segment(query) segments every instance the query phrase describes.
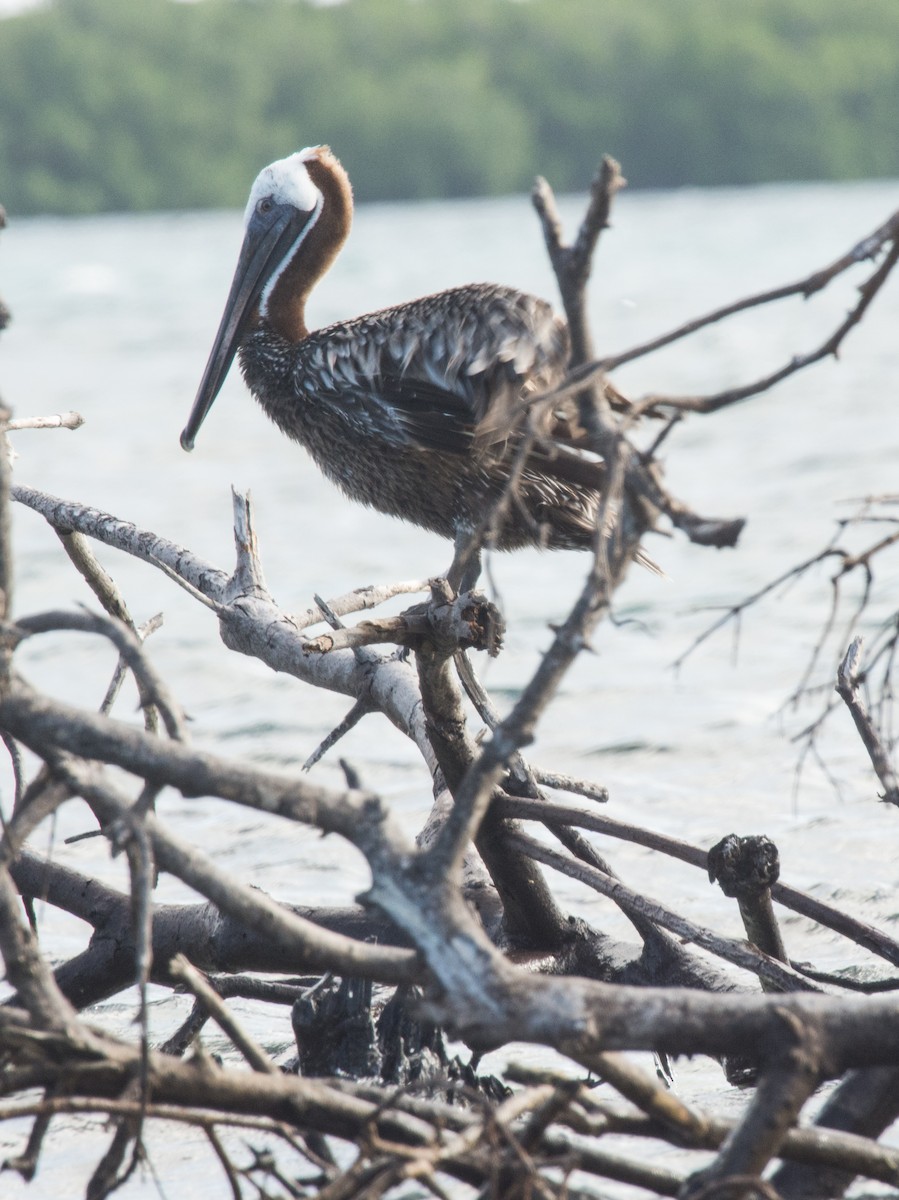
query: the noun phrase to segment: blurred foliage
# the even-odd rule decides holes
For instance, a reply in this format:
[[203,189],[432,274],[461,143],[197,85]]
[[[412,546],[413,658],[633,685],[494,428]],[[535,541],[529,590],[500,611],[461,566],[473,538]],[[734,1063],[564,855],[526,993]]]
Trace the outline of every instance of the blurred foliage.
[[899,1],[877,0],[847,6],[844,0],[353,0],[321,7],[301,0],[139,0],[61,0],[0,21],[0,195],[11,213],[58,213],[240,205],[258,168],[308,143],[329,142],[347,166],[361,200],[523,191],[539,170],[560,190],[582,189],[602,151],[618,156],[633,187],[899,175]]

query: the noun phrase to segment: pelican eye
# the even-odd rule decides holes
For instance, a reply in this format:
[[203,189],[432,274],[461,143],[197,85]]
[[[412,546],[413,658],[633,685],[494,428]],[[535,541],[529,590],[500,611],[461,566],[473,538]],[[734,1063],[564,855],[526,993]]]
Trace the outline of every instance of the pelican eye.
[[274,207],[274,201],[271,195],[260,199],[257,204],[256,208],[258,213],[261,215],[266,215],[272,211]]

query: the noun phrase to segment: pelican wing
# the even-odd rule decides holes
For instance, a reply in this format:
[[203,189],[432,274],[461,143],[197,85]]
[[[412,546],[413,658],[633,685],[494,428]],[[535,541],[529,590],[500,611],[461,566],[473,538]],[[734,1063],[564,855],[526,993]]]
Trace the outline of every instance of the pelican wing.
[[310,397],[327,395],[349,422],[400,443],[453,454],[501,455],[516,430],[523,400],[562,377],[567,359],[567,331],[545,302],[510,289],[481,284],[455,289],[315,331],[301,343],[294,368],[295,386]]

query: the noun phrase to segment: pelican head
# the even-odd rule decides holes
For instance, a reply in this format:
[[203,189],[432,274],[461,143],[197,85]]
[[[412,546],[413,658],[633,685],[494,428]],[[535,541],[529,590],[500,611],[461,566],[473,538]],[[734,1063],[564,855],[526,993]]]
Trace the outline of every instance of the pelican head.
[[297,341],[307,335],[304,318],[305,300],[317,280],[327,270],[347,236],[353,209],[348,176],[327,146],[316,146],[301,150],[262,169],[252,186],[244,217],[245,234],[225,308],[189,419],[180,437],[183,449],[192,450],[200,427],[219,392],[243,338],[263,320],[289,341]]

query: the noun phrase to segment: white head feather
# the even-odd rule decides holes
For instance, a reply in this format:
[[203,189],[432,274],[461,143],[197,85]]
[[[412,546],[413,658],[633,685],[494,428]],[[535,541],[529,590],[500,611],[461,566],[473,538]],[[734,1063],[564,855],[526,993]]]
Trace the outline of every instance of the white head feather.
[[305,164],[308,160],[317,156],[320,147],[308,147],[264,168],[253,183],[244,216],[245,229],[247,227],[259,201],[269,196],[277,204],[289,204],[299,211],[313,214],[276,270],[272,272],[260,296],[260,311],[263,316],[268,315],[268,304],[273,288],[320,214],[323,196],[310,177]]
[[258,202],[265,197],[270,197],[277,203],[289,204],[302,211],[313,211],[322,198],[320,192],[311,179],[304,163],[317,155],[320,147],[308,147],[264,168],[253,183],[245,213],[245,224],[248,222]]

